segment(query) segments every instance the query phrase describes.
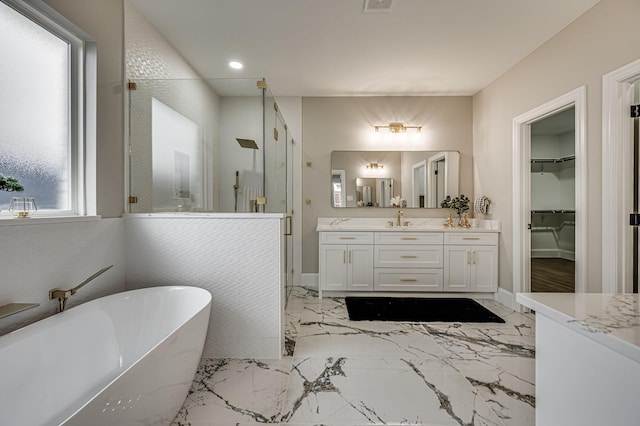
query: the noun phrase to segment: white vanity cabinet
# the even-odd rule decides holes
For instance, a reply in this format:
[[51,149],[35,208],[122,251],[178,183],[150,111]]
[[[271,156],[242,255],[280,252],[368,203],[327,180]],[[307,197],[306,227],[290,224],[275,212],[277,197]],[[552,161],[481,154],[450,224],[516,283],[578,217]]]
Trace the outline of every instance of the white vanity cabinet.
[[374,290],[379,291],[443,291],[443,234],[435,232],[424,233],[420,232],[375,232],[374,237]]
[[388,225],[386,220],[376,219],[319,218],[318,228],[319,236],[319,294],[322,298],[323,292],[341,294],[352,292],[413,292],[417,293],[434,292],[445,293],[464,292],[483,293],[496,292],[498,284],[498,256],[499,222],[475,221],[472,229],[442,229],[442,219],[421,219],[414,224],[400,228]]
[[373,233],[369,232],[320,232],[319,262],[320,294],[323,290],[330,291],[370,291],[374,290],[373,281]]
[[444,240],[444,291],[451,292],[496,292],[498,284],[498,235],[490,233],[446,233]]

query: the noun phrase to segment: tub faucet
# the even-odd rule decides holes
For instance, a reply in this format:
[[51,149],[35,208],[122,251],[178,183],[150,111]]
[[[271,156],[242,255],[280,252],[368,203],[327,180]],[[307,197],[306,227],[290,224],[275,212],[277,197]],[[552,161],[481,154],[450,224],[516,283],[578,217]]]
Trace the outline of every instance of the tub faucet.
[[405,213],[401,210],[398,210],[397,215],[397,226],[402,226],[402,219],[401,219],[404,214]]
[[67,290],[62,290],[58,288],[51,289],[49,292],[49,300],[58,299],[59,307],[59,312],[65,311],[66,303],[69,297],[73,295],[81,288],[97,277],[113,267],[113,265],[110,265],[101,269],[86,279],[81,283],[75,287],[71,289]]

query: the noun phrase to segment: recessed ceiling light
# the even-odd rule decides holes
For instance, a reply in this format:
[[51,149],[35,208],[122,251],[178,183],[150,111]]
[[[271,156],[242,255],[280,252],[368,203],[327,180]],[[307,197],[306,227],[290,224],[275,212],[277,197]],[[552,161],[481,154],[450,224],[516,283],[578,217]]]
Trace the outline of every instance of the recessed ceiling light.
[[238,69],[238,70],[243,68],[243,64],[241,62],[235,61],[230,61],[229,63],[229,67],[234,69]]

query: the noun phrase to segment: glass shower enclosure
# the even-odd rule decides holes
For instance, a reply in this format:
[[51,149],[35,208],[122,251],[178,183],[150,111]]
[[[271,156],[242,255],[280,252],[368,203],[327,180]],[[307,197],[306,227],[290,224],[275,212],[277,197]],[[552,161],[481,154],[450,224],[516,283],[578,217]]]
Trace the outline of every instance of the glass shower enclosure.
[[293,188],[293,142],[284,118],[264,80],[248,79],[140,79],[129,82],[129,194],[128,213],[204,212],[227,213],[282,213],[286,215],[285,250],[285,269],[287,299],[292,287],[292,257],[291,223]]

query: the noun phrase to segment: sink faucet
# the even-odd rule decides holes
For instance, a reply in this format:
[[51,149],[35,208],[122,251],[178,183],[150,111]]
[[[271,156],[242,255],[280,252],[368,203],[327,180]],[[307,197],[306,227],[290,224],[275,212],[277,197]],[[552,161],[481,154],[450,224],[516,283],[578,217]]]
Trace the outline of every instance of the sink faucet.
[[58,288],[51,289],[49,292],[49,300],[58,299],[59,305],[59,312],[65,311],[66,303],[69,297],[73,295],[81,288],[97,277],[113,267],[113,265],[110,265],[101,269],[92,275],[74,288],[67,290],[62,290]]
[[405,213],[401,210],[398,210],[397,215],[397,226],[402,226],[402,221],[401,219],[404,214]]

